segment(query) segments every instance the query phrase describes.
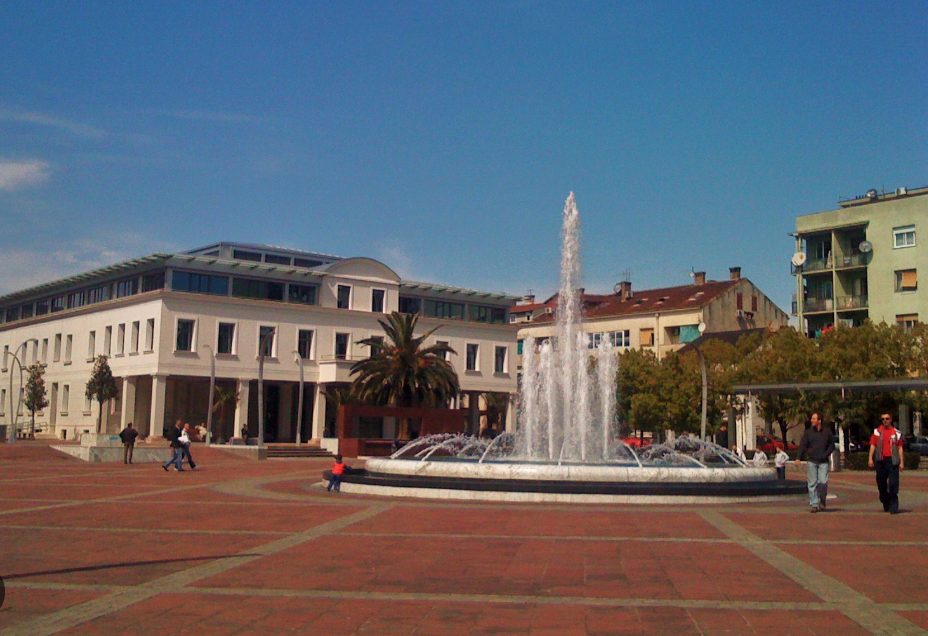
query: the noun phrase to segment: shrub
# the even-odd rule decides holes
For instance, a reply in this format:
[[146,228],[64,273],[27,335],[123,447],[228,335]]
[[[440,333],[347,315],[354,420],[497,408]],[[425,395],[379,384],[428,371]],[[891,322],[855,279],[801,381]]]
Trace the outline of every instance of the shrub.
[[[849,470],[869,470],[868,465],[868,459],[869,453],[859,452],[861,453],[852,453],[846,456],[845,463],[845,468]],[[920,462],[920,454],[912,452],[904,452],[905,464],[905,470],[916,470]]]

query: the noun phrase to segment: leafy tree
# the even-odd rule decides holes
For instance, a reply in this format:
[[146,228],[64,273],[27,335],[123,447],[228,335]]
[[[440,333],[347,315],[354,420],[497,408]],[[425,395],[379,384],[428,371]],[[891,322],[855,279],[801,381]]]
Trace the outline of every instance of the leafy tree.
[[118,395],[118,388],[109,366],[107,356],[100,354],[96,359],[90,378],[86,385],[85,394],[86,398],[98,401],[99,407],[97,426],[97,432],[100,433],[103,407],[103,403],[108,400],[114,398]]
[[422,345],[438,328],[432,329],[419,336],[413,335],[419,316],[393,312],[387,319],[378,321],[383,329],[387,339],[367,338],[356,343],[371,347],[372,357],[353,363],[350,373],[355,376],[354,385],[355,394],[362,400],[374,403],[408,407],[440,405],[457,396],[460,390],[457,375],[445,356],[456,352],[446,344]]
[[637,429],[642,432],[659,430],[666,419],[661,401],[662,391],[661,387],[662,381],[661,365],[652,351],[643,349],[631,349],[624,352],[619,356],[616,387],[616,412],[623,435],[628,435],[630,429]]
[[35,415],[36,411],[40,411],[48,406],[47,393],[44,377],[46,365],[40,363],[36,363],[28,367],[28,377],[25,387],[24,404],[31,414],[31,426],[33,433],[35,430]]

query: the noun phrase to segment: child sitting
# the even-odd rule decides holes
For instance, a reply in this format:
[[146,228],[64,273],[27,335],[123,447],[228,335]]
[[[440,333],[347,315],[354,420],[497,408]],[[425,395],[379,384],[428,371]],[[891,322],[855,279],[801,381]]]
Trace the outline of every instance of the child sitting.
[[331,491],[340,492],[340,486],[342,479],[342,477],[348,467],[343,462],[342,456],[340,454],[335,456],[335,461],[331,469],[331,478],[327,487],[327,491]]

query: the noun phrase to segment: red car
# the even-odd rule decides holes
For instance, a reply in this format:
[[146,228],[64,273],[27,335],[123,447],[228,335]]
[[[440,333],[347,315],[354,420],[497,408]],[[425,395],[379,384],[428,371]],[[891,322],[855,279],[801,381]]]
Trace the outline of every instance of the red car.
[[[766,435],[762,435],[756,437],[756,448],[762,451],[769,456],[775,454],[780,449],[784,448],[784,443],[780,440]],[[795,444],[788,442],[786,446],[787,451],[797,450],[799,448]]]
[[636,436],[628,437],[622,439],[623,442],[630,447],[635,448],[641,448],[645,447],[650,446],[652,441],[651,438],[646,438],[642,439]]

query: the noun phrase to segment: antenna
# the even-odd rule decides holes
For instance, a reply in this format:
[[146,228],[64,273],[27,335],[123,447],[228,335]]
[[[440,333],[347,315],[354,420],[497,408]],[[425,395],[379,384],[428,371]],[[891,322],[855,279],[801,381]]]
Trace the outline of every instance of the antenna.
[[630,270],[627,268],[622,273],[623,277],[623,281],[630,281],[630,274],[631,274]]

